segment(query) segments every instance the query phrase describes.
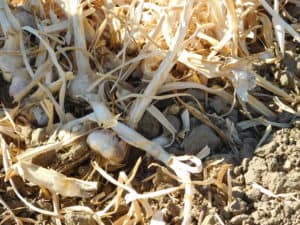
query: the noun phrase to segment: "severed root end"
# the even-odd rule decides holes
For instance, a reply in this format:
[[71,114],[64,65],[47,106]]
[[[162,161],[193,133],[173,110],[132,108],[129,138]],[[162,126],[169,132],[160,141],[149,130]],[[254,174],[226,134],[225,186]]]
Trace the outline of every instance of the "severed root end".
[[169,167],[172,168],[179,178],[184,182],[189,175],[193,173],[200,173],[202,170],[202,161],[197,156],[193,156],[185,155],[183,156],[171,156],[169,161],[168,164]]

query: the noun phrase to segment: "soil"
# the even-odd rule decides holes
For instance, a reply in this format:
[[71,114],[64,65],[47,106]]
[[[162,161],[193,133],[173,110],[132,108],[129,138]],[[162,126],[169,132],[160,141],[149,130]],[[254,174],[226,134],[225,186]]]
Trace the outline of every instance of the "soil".
[[[199,225],[221,224],[236,225],[296,225],[300,223],[300,124],[296,117],[288,113],[280,113],[275,121],[289,124],[290,128],[279,129],[271,134],[261,147],[256,147],[264,133],[265,127],[258,126],[244,130],[239,128],[238,123],[246,118],[239,110],[235,109],[223,119],[212,115],[211,119],[228,133],[228,128],[224,124],[224,120],[230,120],[236,129],[235,132],[231,130],[230,136],[235,137],[235,148],[229,143],[221,139],[213,129],[201,123],[198,119],[191,117],[191,130],[186,132],[183,139],[177,140],[167,149],[177,155],[190,154],[197,154],[206,144],[211,148],[211,155],[204,160],[203,172],[194,177],[193,180],[202,180],[221,177],[221,182],[227,187],[231,184],[232,194],[226,188],[215,185],[195,185],[195,195],[193,200],[192,219],[192,224]],[[49,152],[33,159],[34,164],[52,168],[69,176],[81,178],[90,172],[89,162],[99,157],[87,149],[87,145],[75,145],[68,149],[64,149],[58,152]],[[149,169],[149,165],[154,162],[152,158],[132,149],[133,153],[129,155],[128,161],[135,162],[139,156],[143,156],[143,162],[132,184],[138,192],[149,192],[179,185],[177,181],[158,168]],[[179,191],[150,201],[151,207],[155,210],[161,210],[163,219],[168,224],[173,225],[182,224],[183,191]],[[33,218],[39,224],[56,224],[53,218],[35,213],[24,207],[2,175],[0,179],[0,192],[2,198],[19,217]],[[14,180],[20,192],[27,200],[44,209],[54,210],[47,191],[43,192],[39,187],[27,185],[17,176]],[[148,112],[141,121],[140,132],[149,138],[155,137],[159,135],[169,135],[168,131],[161,127]],[[74,213],[68,212],[64,217],[63,224],[74,225],[97,224],[92,217],[84,213]],[[95,210],[103,208],[106,204],[92,205],[91,199],[61,198],[61,207],[83,204]],[[229,106],[220,102],[217,96],[207,99],[211,102],[206,106],[208,111],[218,114],[228,112]],[[182,127],[180,116],[181,111],[171,104],[167,118],[178,132]],[[28,139],[31,145],[36,146],[46,138],[44,128],[39,128],[28,132]],[[126,204],[122,203],[118,212],[109,219],[103,220],[104,224],[109,224],[128,210]],[[114,186],[103,181],[98,190],[108,195],[114,190]],[[131,162],[122,168],[129,173],[133,166]],[[117,172],[119,168],[110,168],[111,173]],[[7,220],[4,225],[11,225],[13,220]],[[0,91],[7,95],[7,87]],[[147,224],[150,222],[146,219],[140,224]],[[190,91],[202,96],[200,91]],[[261,65],[258,69],[265,69],[265,65]],[[261,190],[252,184],[258,184]],[[1,212],[5,212],[5,208],[1,207]],[[229,182],[228,172],[232,181]],[[97,179],[102,179],[96,174]],[[282,79],[277,81],[281,83]]]
[[[223,155],[219,157],[213,157],[214,160],[219,159],[223,161],[211,168],[209,158],[204,164],[209,177],[215,177],[226,167],[230,168],[230,172],[232,180],[232,196],[230,199],[227,193],[214,186],[196,186],[196,196],[193,202],[193,211],[192,209],[193,220],[192,224],[218,224],[218,216],[225,224],[232,225],[273,225],[284,224],[293,225],[300,224],[300,182],[300,131],[298,126],[291,129],[282,129],[277,131],[271,135],[264,145],[256,149],[252,158],[244,158],[239,165],[228,167],[234,157],[232,154]],[[170,197],[165,197],[158,201],[157,207],[163,211],[165,210],[164,218],[167,224],[180,224],[181,220],[180,218],[181,206],[178,202],[178,198],[182,198],[183,193]],[[158,176],[153,181],[156,190],[163,187],[167,186],[171,187],[175,184],[171,177],[162,179]],[[255,182],[273,194],[266,194],[253,185]],[[227,183],[227,178],[225,175],[223,182]]]
[[[240,129],[239,123],[248,119],[245,109],[239,105],[233,109],[219,97],[209,95],[202,91],[191,89],[185,92],[192,95],[203,105],[213,124],[220,128],[227,136],[229,140],[223,140],[214,129],[191,115],[190,120],[190,129],[182,131],[183,125],[181,117],[182,110],[175,101],[161,101],[157,104],[158,108],[165,112],[166,117],[176,130],[176,139],[166,150],[177,155],[196,155],[207,145],[210,149],[210,155],[203,160],[203,172],[192,177],[193,182],[213,179],[218,182],[209,185],[194,184],[195,192],[191,214],[193,225],[211,225],[215,224],[238,225],[300,225],[300,122],[297,116],[283,111],[278,111],[277,116],[272,122],[287,124],[288,128],[271,127],[273,130],[261,144],[260,141],[266,131],[266,126],[254,126],[248,129]],[[60,208],[76,205],[86,206],[95,211],[103,209],[107,204],[106,198],[111,199],[115,194],[115,186],[109,183],[97,173],[93,173],[90,163],[93,159],[101,163],[101,158],[90,150],[84,142],[59,151],[53,151],[42,154],[32,160],[35,164],[58,171],[66,175],[78,178],[86,178],[89,174],[95,180],[100,181],[97,197],[84,199],[60,197]],[[131,184],[139,193],[154,191],[180,185],[178,181],[166,172],[157,161],[140,151],[132,148],[126,162],[118,167],[111,167],[105,168],[117,179],[120,167],[129,175],[138,158],[142,157],[142,162],[134,179]],[[288,39],[285,55],[281,61],[273,64],[260,64],[255,66],[256,72],[276,84],[280,88],[288,93],[294,93],[299,98],[300,74],[300,44]],[[31,218],[38,225],[52,225],[57,224],[55,219],[32,211],[24,206],[6,180],[1,158],[0,197],[19,218]],[[159,211],[166,224],[174,225],[181,224],[184,192],[180,190],[168,195],[149,200],[150,205],[154,211]],[[30,202],[37,206],[47,210],[53,210],[51,195],[47,190],[24,182],[20,177],[14,177],[14,181],[20,193]],[[170,132],[163,127],[148,111],[140,122],[137,130],[147,138],[152,139],[158,136],[170,136]],[[97,225],[96,221],[88,213],[78,212],[66,212],[62,221],[62,225]],[[52,135],[45,136],[47,128],[40,128],[32,130],[28,127],[28,137],[24,137],[27,145],[37,146]],[[8,95],[8,84],[0,79],[0,103],[8,107],[12,106],[12,100]],[[103,224],[112,224],[115,220],[128,212],[128,205],[123,201],[116,212],[103,220]],[[251,93],[261,99],[269,106],[273,95],[257,86]],[[291,15],[300,20],[300,9],[288,8]],[[9,215],[6,208],[0,205],[1,220]],[[70,104],[70,111],[82,111],[84,107],[76,107],[68,101],[66,105]],[[297,99],[292,107],[299,115],[300,109],[299,99]],[[15,224],[9,216],[2,224],[7,225]],[[249,107],[249,111],[254,119],[259,114]],[[139,224],[150,224],[149,218],[144,218]],[[185,102],[191,101],[191,97],[186,97]],[[33,223],[27,221],[24,225]]]

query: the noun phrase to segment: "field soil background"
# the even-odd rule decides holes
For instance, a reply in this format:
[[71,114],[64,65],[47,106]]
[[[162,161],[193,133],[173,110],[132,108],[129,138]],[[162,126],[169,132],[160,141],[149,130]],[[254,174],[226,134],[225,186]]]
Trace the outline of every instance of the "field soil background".
[[11,0],[0,0],[0,104],[0,225],[22,224],[51,225],[96,225],[100,224],[127,225],[140,224],[165,225],[296,225],[300,223],[300,0],[273,1],[261,0],[187,1],[67,0]]

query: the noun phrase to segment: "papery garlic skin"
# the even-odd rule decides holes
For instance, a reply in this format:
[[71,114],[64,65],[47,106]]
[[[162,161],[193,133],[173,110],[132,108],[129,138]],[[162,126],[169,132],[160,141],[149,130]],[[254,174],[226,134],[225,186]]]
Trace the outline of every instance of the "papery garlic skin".
[[78,97],[80,97],[84,96],[87,92],[88,88],[92,85],[93,81],[89,75],[87,74],[77,74],[77,75],[74,80],[72,80],[70,85],[69,88],[69,95],[74,99],[78,99]]
[[92,132],[88,135],[87,139],[87,143],[90,148],[99,154],[110,162],[110,164],[120,164],[125,158],[126,157],[128,148],[126,143],[118,138],[113,132],[106,130],[100,130]]
[[18,94],[23,91],[24,88],[29,84],[31,80],[28,73],[27,72],[25,68],[23,68],[16,70],[12,75],[12,80],[9,89],[9,95],[13,97],[15,99]]

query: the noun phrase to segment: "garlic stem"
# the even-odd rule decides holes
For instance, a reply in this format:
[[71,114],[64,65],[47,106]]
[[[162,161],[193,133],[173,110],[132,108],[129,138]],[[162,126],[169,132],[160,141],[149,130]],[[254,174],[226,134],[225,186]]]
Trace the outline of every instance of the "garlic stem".
[[87,50],[85,32],[83,21],[83,10],[80,4],[80,0],[63,0],[66,4],[68,9],[66,13],[68,13],[70,17],[72,22],[73,33],[75,48],[80,49],[75,52],[76,63],[78,72],[76,77],[71,83],[69,93],[71,97],[75,98],[78,96],[83,96],[87,93],[88,87],[92,84],[93,78],[92,79],[93,72],[90,66],[89,58],[83,53]]
[[79,76],[80,75],[88,75],[91,71],[91,70],[88,57],[82,52],[87,49],[86,44],[85,31],[83,23],[83,17],[82,8],[80,5],[80,0],[68,0],[69,6],[69,13],[71,17],[72,23],[75,46],[78,48],[84,50],[82,51],[77,51],[75,52],[76,58],[76,62]]
[[156,95],[162,85],[164,84],[168,77],[169,73],[176,61],[176,57],[180,50],[187,32],[188,27],[191,16],[192,7],[195,0],[188,0],[185,4],[181,17],[179,26],[176,32],[175,37],[170,48],[169,52],[166,57],[160,65],[156,73],[144,92],[145,97],[137,99],[133,105],[130,111],[129,116],[129,125],[134,128],[135,128],[142,117],[146,109],[152,101],[152,96]]
[[[13,17],[10,12],[6,0],[1,0],[0,3],[0,20],[1,28],[3,33],[6,37],[7,39],[4,44],[3,48],[0,50],[9,51],[15,51],[19,50],[19,35],[16,31],[15,21],[11,21]],[[4,78],[7,81],[11,81],[14,71],[22,67],[23,65],[23,61],[21,56],[4,55],[0,55],[0,69],[2,70]]]

